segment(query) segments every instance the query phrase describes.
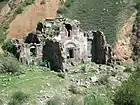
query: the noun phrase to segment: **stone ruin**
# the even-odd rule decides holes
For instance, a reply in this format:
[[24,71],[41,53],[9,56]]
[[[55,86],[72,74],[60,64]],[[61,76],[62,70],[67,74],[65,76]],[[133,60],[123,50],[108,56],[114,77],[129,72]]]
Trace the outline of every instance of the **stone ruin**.
[[28,34],[26,38],[20,39],[13,39],[15,47],[15,51],[14,55],[15,55],[17,59],[28,64],[36,64],[36,65],[40,62],[45,62],[45,65],[53,70],[58,71],[63,69],[63,64],[66,63],[71,63],[73,66],[75,62],[90,60],[93,62],[99,63],[100,64],[104,64],[111,63],[112,55],[111,46],[107,44],[105,37],[102,32],[98,31],[91,31],[87,32],[83,31],[80,27],[80,22],[76,20],[74,20],[63,18],[57,18],[55,19],[48,19],[40,21],[37,25],[36,30],[37,31]]

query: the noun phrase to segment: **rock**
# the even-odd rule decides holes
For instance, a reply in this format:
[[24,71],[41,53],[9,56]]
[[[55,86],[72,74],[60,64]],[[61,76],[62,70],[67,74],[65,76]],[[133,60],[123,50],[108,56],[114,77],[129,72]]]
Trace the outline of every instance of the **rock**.
[[50,87],[51,85],[48,83],[45,84]]
[[98,77],[94,76],[95,77],[90,77],[91,83],[94,83],[98,81],[100,79]]
[[113,85],[117,85],[121,84],[121,82],[118,77],[114,77],[112,76],[108,78],[109,82]]

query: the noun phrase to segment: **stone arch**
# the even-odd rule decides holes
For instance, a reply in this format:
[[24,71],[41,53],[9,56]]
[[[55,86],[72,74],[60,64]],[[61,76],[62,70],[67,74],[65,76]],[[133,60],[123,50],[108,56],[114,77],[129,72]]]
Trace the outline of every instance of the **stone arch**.
[[37,56],[37,50],[36,45],[32,44],[30,46],[30,56],[35,57]]
[[64,48],[65,50],[64,51],[67,59],[72,59],[70,58],[74,59],[77,59],[77,55],[79,51],[78,47],[79,47],[77,43],[70,41],[69,41],[64,44]]

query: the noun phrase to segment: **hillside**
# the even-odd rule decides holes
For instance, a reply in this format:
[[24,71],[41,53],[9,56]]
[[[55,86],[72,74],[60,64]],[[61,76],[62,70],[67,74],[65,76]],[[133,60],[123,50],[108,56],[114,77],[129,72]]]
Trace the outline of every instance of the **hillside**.
[[[10,0],[9,2],[1,1],[0,8],[0,30],[0,105],[140,105],[140,65],[140,60],[135,57],[140,58],[140,4],[135,4],[134,0]],[[84,34],[88,30],[99,30],[92,33]],[[53,19],[60,15],[65,17],[54,20]],[[79,27],[79,20],[81,24]],[[104,37],[103,33],[105,34],[106,38]],[[49,21],[46,19],[52,19]]]
[[107,40],[111,45],[116,39],[116,35],[117,33],[123,25],[127,20],[129,18],[130,18],[134,11],[134,9],[130,6],[133,5],[133,0],[74,0],[76,1],[70,0],[72,2],[68,3],[72,5],[67,5],[67,8],[65,8],[60,11],[63,15],[73,19],[77,19],[81,21],[81,25],[83,29],[90,30],[88,29],[95,30],[99,30],[103,31],[107,38]]
[[8,30],[8,37],[11,38],[19,38],[24,36],[29,32],[33,31],[36,27],[36,23],[37,24],[39,20],[41,20],[45,18],[55,18],[57,9],[58,9],[59,0],[44,0],[44,3],[40,3],[43,1],[41,0],[36,0],[35,4],[32,5],[27,8],[26,9],[23,13],[16,16],[16,17],[11,23]]

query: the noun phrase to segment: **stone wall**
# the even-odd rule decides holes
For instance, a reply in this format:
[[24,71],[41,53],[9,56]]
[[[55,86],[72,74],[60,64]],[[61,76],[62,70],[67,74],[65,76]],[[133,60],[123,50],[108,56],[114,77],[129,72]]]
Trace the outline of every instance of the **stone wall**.
[[62,66],[63,58],[61,52],[60,46],[58,42],[54,42],[50,40],[46,40],[46,42],[44,46],[43,45],[43,50],[42,51],[43,57],[42,58],[45,63],[46,60],[47,63],[47,65],[50,69],[51,67],[51,70],[59,71],[63,69],[63,64]]
[[[90,37],[88,37],[88,40],[89,44],[92,44],[88,46],[90,46],[89,52],[88,55],[89,53],[89,58],[91,58],[91,61],[94,62],[98,63],[99,64],[104,64],[111,63],[112,55],[112,49],[110,45],[108,44],[107,43],[105,37],[103,33],[99,31],[93,31],[87,36],[90,36]],[[93,36],[91,37],[91,34]]]

